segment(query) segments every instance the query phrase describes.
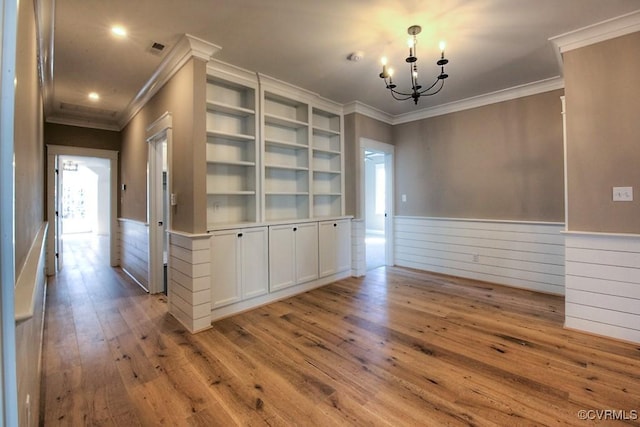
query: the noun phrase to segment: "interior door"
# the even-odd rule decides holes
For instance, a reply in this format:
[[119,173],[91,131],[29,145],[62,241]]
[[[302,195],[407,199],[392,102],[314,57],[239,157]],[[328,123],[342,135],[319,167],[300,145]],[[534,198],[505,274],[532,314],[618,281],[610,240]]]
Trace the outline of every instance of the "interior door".
[[149,140],[149,163],[148,190],[149,244],[149,293],[155,293],[166,292],[168,255],[167,234],[168,204],[167,200],[168,196],[167,185],[169,181],[166,165],[166,135],[162,134]]
[[54,242],[55,250],[55,268],[56,272],[60,271],[63,266],[63,240],[62,235],[64,231],[62,226],[63,222],[62,219],[64,214],[63,197],[63,183],[64,171],[58,156],[55,156],[55,179],[54,186],[55,220],[55,238]]

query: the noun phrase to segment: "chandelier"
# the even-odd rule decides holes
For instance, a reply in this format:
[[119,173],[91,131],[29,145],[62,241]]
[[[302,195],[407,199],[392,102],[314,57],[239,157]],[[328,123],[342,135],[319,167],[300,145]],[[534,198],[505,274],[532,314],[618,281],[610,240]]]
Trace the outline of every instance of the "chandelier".
[[378,75],[384,80],[387,89],[389,89],[393,98],[400,101],[412,99],[417,106],[420,96],[429,96],[434,95],[441,91],[444,86],[444,81],[449,75],[445,73],[444,66],[449,62],[444,56],[444,42],[440,42],[441,57],[436,63],[440,68],[440,74],[436,76],[435,80],[429,87],[423,87],[418,81],[418,76],[417,61],[418,61],[416,48],[417,40],[416,36],[422,31],[420,25],[414,25],[408,28],[407,32],[411,36],[408,41],[409,51],[409,56],[405,59],[409,66],[411,83],[411,88],[410,92],[402,92],[398,90],[392,79],[394,70],[387,67],[387,60],[384,56],[382,59],[382,72]]

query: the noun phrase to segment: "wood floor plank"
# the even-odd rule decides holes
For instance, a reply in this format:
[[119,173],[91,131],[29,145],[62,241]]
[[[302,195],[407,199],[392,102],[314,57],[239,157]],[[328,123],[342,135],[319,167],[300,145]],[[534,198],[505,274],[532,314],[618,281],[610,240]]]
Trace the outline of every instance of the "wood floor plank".
[[[563,329],[564,301],[561,297],[409,269],[387,267],[371,271],[364,278],[350,278],[269,305],[215,322],[210,330],[191,336],[167,311],[167,298],[148,295],[119,269],[109,268],[101,239],[73,239],[65,245],[65,269],[48,281],[43,370],[42,424],[46,426],[102,425],[106,426],[167,425],[214,426],[247,425],[268,426],[355,426],[456,425],[466,426],[581,425],[577,412],[590,409],[626,411],[627,416],[640,409],[640,346]],[[598,425],[640,425],[639,419],[605,420]]]

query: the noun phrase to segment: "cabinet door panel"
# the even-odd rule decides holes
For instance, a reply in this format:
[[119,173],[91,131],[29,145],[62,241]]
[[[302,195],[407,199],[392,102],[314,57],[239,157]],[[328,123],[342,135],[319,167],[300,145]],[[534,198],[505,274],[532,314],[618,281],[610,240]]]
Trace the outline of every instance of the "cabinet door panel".
[[211,289],[211,294],[212,308],[223,306],[241,300],[241,295],[238,257],[239,251],[238,234],[236,230],[231,230],[227,231],[219,232],[214,233],[211,239],[211,274],[212,278]]
[[277,290],[291,286],[295,284],[295,243],[294,239],[295,235],[293,231],[294,226],[289,225],[283,226],[275,226],[269,227],[269,286],[271,291]]
[[303,283],[318,278],[318,223],[313,222],[297,225],[295,235],[296,283]]
[[242,294],[243,298],[249,298],[262,295],[268,292],[268,233],[266,227],[245,229],[244,228],[241,240],[242,248],[241,252],[242,276]]
[[336,248],[335,252],[336,256],[336,272],[342,272],[351,269],[351,220],[341,220],[336,222]]
[[334,225],[337,222],[329,221],[324,222],[320,222],[318,227],[319,257],[319,276],[324,277],[332,274],[336,272],[336,259],[337,255],[336,250],[336,231]]

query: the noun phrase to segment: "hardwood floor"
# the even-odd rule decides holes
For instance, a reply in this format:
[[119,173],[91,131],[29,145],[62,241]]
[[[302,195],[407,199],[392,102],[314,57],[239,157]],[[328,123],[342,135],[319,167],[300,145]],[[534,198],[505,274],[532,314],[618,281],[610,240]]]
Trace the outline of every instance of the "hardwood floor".
[[[165,297],[147,295],[119,270],[107,267],[96,242],[66,246],[64,272],[49,280],[46,312],[42,423],[47,426],[106,425],[128,426],[183,425],[211,426],[250,425],[436,425],[612,425],[612,418],[627,418],[616,423],[640,425],[636,415],[640,408],[640,346],[563,330],[563,298],[399,268],[371,270],[364,279],[349,279],[215,323],[213,329],[194,335],[187,333],[166,311]],[[625,412],[586,412],[587,417],[606,420],[579,420],[579,410],[612,410]]]

